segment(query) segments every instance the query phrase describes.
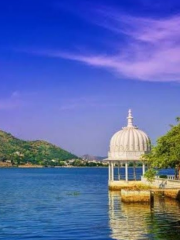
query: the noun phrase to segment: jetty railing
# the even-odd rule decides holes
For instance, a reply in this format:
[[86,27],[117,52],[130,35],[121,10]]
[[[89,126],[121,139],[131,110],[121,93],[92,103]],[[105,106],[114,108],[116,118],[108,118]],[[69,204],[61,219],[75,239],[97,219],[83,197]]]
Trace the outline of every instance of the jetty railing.
[[[120,175],[116,174],[114,176],[114,181],[126,180],[125,179],[125,175],[123,174],[118,174]],[[141,176],[134,176],[134,174],[128,174],[128,179],[129,181],[136,180],[140,180],[141,178]]]
[[175,175],[167,175],[167,179],[170,180],[175,180]]
[[165,179],[170,180],[178,180],[180,179],[176,179],[175,176],[176,175],[165,175],[168,177],[164,178],[160,176],[157,176],[157,178]]
[[[157,176],[156,179],[167,180],[180,181],[180,179],[176,179],[175,176],[176,175],[165,175],[168,177],[164,178],[162,177],[161,179],[161,176]],[[115,173],[114,176],[114,181],[126,180],[125,179],[125,174],[119,174]],[[141,180],[141,177],[138,173],[136,176],[133,174],[128,174],[128,179],[129,181],[134,180]]]

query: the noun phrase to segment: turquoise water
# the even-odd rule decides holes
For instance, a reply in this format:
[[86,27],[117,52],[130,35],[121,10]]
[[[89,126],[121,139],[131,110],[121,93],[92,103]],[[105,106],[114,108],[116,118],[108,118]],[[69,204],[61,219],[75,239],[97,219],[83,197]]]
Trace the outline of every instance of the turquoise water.
[[161,198],[156,199],[153,210],[148,205],[130,204],[125,204],[121,203],[119,193],[108,193],[107,184],[107,174],[108,170],[105,168],[45,168],[43,169],[0,169],[0,239],[8,240],[41,239],[55,240],[59,239],[70,240],[88,240],[131,239],[169,239],[173,240],[180,239],[180,206],[178,202],[167,199]]

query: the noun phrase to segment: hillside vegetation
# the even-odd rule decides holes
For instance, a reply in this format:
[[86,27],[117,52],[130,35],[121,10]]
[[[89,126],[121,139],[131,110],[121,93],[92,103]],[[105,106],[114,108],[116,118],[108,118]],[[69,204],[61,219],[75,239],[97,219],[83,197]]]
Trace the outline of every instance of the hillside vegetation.
[[64,161],[71,159],[77,159],[79,158],[75,155],[61,148],[51,144],[45,141],[26,141],[16,138],[10,134],[0,130],[0,161],[1,161],[5,162],[9,160],[10,161],[14,164],[16,165],[30,163],[34,164],[47,165],[61,165],[63,160]]

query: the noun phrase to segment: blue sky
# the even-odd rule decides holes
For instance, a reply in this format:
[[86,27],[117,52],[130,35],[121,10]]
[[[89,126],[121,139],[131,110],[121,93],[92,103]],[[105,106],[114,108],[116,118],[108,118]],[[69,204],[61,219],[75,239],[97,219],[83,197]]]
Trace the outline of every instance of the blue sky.
[[148,133],[153,143],[169,129],[169,124],[175,123],[175,118],[180,115],[179,107],[180,103],[180,35],[179,29],[180,21],[180,1],[138,0],[93,0],[89,1],[83,0],[25,0],[7,0],[0,3],[0,116],[0,128],[20,138],[29,140],[42,139],[49,141],[79,155],[87,153],[106,156],[110,139],[114,132],[125,126],[128,109],[132,109],[135,124]]

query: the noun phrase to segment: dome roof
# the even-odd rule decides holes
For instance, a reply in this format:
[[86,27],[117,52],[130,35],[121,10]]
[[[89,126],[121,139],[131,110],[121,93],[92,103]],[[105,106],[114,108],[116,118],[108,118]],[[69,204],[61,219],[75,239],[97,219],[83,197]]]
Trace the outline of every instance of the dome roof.
[[123,129],[119,131],[112,136],[110,143],[110,150],[108,154],[108,159],[111,160],[135,160],[140,160],[141,155],[150,151],[150,140],[146,133],[142,131],[135,126],[133,126],[133,119],[132,115],[131,110],[129,110],[128,121],[127,127],[121,128]]

